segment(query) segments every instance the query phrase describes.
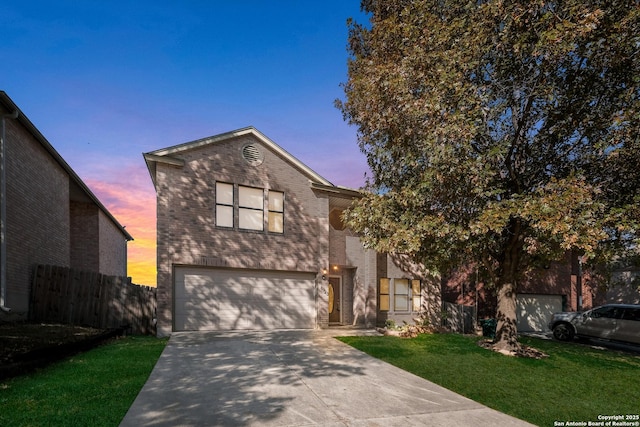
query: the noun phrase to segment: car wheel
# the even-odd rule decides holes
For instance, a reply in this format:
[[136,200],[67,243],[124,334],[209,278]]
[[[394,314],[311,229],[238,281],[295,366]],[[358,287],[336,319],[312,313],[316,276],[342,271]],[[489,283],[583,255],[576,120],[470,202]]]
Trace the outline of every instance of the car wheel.
[[571,341],[574,337],[574,330],[569,324],[565,323],[558,323],[553,329],[553,337],[561,341]]

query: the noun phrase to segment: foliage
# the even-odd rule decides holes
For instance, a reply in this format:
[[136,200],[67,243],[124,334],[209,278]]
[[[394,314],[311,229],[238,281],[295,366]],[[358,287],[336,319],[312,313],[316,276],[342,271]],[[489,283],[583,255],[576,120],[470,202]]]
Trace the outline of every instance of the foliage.
[[[640,357],[591,347],[580,344],[562,343],[532,338],[522,338],[522,344],[536,347],[548,354],[549,358],[539,359],[505,357],[482,348],[476,344],[477,338],[452,334],[426,334],[410,340],[393,337],[343,337],[339,339],[369,354],[492,408],[540,426],[552,426],[554,421],[596,421],[600,413],[637,414],[637,398],[640,394],[640,384],[635,378],[640,365]],[[617,393],[607,393],[602,390],[613,390]]]
[[65,426],[115,426],[119,424],[144,384],[166,344],[167,340],[161,340],[154,337],[130,336],[78,355],[37,372],[8,380],[0,384],[0,423],[9,426],[44,426],[48,425]]
[[637,247],[640,193],[640,35],[640,0],[616,2],[589,0],[511,2],[496,0],[473,2],[458,0],[364,0],[362,6],[372,19],[368,25],[350,22],[349,49],[349,79],[344,85],[346,100],[336,102],[347,120],[358,127],[359,143],[374,174],[368,180],[369,193],[345,214],[347,223],[360,233],[366,245],[382,251],[408,254],[435,271],[444,272],[469,262],[481,264],[490,281],[498,287],[498,342],[515,346],[515,297],[518,279],[530,269],[561,258],[567,250],[575,250],[596,265]]

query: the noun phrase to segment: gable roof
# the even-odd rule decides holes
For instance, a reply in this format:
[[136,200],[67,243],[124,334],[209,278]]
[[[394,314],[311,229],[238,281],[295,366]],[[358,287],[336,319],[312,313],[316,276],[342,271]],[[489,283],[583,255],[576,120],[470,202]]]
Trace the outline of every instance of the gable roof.
[[286,161],[291,164],[314,183],[329,187],[335,187],[332,183],[314,171],[277,144],[252,126],[201,139],[157,150],[147,153],[143,153],[145,160],[151,176],[155,185],[155,170],[157,162],[178,166],[183,166],[184,160],[171,156],[181,152],[219,143],[234,138],[247,135],[251,135],[256,138]]
[[92,192],[88,187],[55,149],[4,91],[0,91],[0,104],[7,110],[9,114],[16,112],[18,115],[16,119],[42,146],[45,150],[62,168],[68,175],[71,181],[70,190],[70,197],[74,197],[88,201],[95,204],[112,222],[115,225],[128,241],[134,240],[133,238]]

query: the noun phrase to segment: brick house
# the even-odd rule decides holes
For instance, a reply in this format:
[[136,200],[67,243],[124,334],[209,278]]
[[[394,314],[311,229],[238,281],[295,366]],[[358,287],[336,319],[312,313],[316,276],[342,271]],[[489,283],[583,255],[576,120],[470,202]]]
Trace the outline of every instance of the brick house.
[[158,335],[167,335],[174,331],[301,328],[324,328],[333,325],[356,325],[371,327],[388,319],[411,322],[419,313],[425,313],[435,323],[440,312],[440,282],[426,273],[423,269],[402,259],[365,249],[357,236],[341,222],[341,213],[360,195],[358,191],[334,185],[305,165],[253,127],[242,129],[146,153],[144,157],[157,193],[157,267]]
[[[518,283],[517,308],[517,329],[522,332],[538,332],[547,330],[547,322],[554,312],[586,310],[610,302],[631,303],[634,299],[626,298],[613,298],[601,284],[605,281],[582,271],[577,253],[567,252],[564,260],[552,263],[547,267],[534,270]],[[486,287],[476,274],[476,267],[471,265],[464,268],[459,269],[443,279],[442,292],[442,301],[468,306],[477,306],[477,315],[479,319],[496,317],[497,297],[494,289]],[[628,292],[629,288],[625,286],[615,288],[615,290]]]
[[0,216],[2,220],[3,236],[0,253],[2,292],[0,319],[22,320],[28,316],[30,287],[33,267],[38,264],[50,264],[98,272],[109,275],[127,276],[127,242],[133,238],[104,206],[4,91],[0,91],[1,136],[0,179]]

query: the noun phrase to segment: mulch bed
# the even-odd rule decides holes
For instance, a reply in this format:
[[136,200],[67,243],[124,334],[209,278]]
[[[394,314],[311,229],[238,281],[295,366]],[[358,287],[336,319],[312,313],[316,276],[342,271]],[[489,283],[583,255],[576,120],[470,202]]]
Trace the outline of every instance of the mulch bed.
[[91,349],[111,338],[122,335],[122,330],[115,329],[106,330],[62,324],[24,323],[0,323],[0,380],[25,374],[71,355]]
[[529,358],[537,359],[541,359],[549,357],[548,355],[532,347],[521,345],[519,350],[515,352],[506,352],[495,348],[494,343],[488,340],[478,340],[478,345],[488,350],[495,351],[509,356]]
[[[505,355],[517,357],[540,359],[549,357],[548,355],[532,347],[521,345],[518,351],[514,352],[507,352],[496,348],[492,340],[479,340],[477,344],[481,347],[493,351],[498,352]],[[446,333],[446,331],[435,328],[415,325],[409,325],[398,330],[383,328],[377,328],[378,332],[383,335],[388,335],[406,338],[416,338],[419,334],[432,333]]]

